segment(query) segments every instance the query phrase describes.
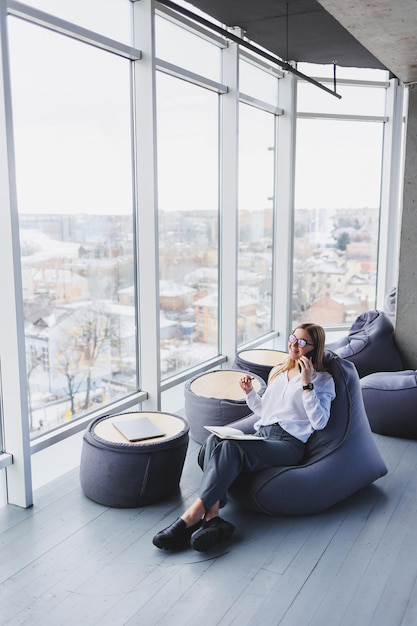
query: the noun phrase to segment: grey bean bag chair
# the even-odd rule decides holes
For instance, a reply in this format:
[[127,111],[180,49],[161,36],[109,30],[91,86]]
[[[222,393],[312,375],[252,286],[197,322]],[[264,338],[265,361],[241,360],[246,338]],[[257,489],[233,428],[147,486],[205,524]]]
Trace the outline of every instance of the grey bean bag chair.
[[372,310],[364,313],[357,318],[349,331],[347,336],[336,342],[327,344],[326,348],[339,356],[352,362],[356,367],[360,378],[375,372],[388,371],[397,371],[405,369],[394,339],[394,327],[386,314],[378,310]]
[[372,431],[384,435],[412,439],[417,439],[417,372],[413,370],[405,370],[398,372],[380,372],[372,374],[361,379],[362,394],[366,411]]
[[393,325],[395,325],[396,309],[396,287],[393,287],[390,292],[386,295],[384,303],[384,312],[388,317]]
[[[325,429],[313,433],[306,446],[305,460],[301,465],[272,468],[253,473],[242,473],[231,487],[229,495],[232,500],[248,509],[271,515],[293,515],[318,513],[346,498],[386,474],[387,469],[375,443],[364,408],[359,378],[354,365],[326,351],[326,364],[335,380],[336,396],[332,404],[329,422]],[[253,415],[232,425],[247,432],[251,432],[256,418]],[[199,458],[202,467],[204,445]]]

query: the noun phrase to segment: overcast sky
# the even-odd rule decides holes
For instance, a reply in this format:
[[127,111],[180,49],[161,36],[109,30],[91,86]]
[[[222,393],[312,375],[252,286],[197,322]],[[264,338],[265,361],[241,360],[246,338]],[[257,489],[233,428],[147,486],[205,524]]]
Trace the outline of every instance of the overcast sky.
[[[129,214],[132,210],[129,61],[16,19],[9,18],[19,211],[26,212]],[[301,119],[298,126],[296,208],[321,207],[336,208],[379,207],[382,124],[308,120]],[[196,88],[178,80],[178,90],[170,95],[169,87],[174,81],[162,79],[157,82],[161,120],[160,180],[159,203],[163,210],[211,209],[217,202],[217,169],[216,96],[203,90],[200,99]],[[270,207],[271,153],[262,144],[263,124],[255,120],[252,127],[246,121],[246,131],[242,135],[240,207],[249,210]],[[343,110],[347,106],[314,87],[309,93],[308,106],[313,109],[322,106]],[[75,19],[81,0],[77,0],[63,17]],[[96,1],[110,12],[115,0]],[[54,3],[47,0],[38,0],[36,4],[45,10]],[[170,108],[177,116],[170,118]],[[357,100],[348,105],[358,106]]]

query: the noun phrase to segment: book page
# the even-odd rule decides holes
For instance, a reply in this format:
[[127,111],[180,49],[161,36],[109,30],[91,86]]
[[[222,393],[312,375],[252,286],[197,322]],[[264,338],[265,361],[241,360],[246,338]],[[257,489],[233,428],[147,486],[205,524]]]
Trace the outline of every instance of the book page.
[[223,439],[248,440],[253,440],[262,441],[262,438],[252,433],[251,434],[247,434],[240,430],[229,426],[204,426],[205,429]]

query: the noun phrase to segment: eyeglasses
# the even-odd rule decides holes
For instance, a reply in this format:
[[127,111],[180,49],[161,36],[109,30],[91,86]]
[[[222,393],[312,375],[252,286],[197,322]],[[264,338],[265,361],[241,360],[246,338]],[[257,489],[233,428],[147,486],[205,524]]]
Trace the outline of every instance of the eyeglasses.
[[310,343],[304,339],[300,338],[297,338],[294,334],[290,334],[288,339],[289,341],[289,343],[293,344],[297,343],[300,348],[302,348],[306,346],[307,345],[313,346],[314,348],[314,344]]

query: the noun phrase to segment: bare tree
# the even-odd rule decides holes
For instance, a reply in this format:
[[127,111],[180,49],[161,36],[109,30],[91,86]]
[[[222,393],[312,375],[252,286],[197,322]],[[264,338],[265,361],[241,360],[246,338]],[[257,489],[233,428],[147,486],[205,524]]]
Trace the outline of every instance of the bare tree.
[[77,349],[81,352],[83,358],[83,362],[86,367],[86,393],[84,403],[84,409],[88,408],[90,404],[90,396],[92,384],[92,375],[95,364],[102,351],[104,345],[109,342],[110,334],[110,318],[106,311],[100,310],[94,307],[85,309],[78,339]]
[[85,372],[80,371],[80,362],[83,354],[75,348],[75,341],[71,332],[66,335],[66,343],[57,355],[57,369],[65,376],[66,382],[66,387],[64,390],[68,396],[70,401],[70,407],[71,415],[74,415],[76,411],[75,400],[77,394],[85,378]]
[[59,370],[65,377],[67,382],[65,391],[70,398],[72,415],[76,413],[75,396],[85,387],[85,395],[83,405],[85,411],[90,405],[90,399],[94,369],[105,344],[109,343],[110,333],[110,317],[105,310],[93,306],[89,307],[77,312],[77,320],[75,324],[67,329],[62,338],[60,351],[57,358]]
[[29,424],[31,432],[34,429],[33,420],[32,391],[30,381],[31,376],[35,369],[39,366],[42,361],[42,352],[37,350],[33,346],[29,346],[26,342],[26,364],[27,386],[28,399],[29,411]]

